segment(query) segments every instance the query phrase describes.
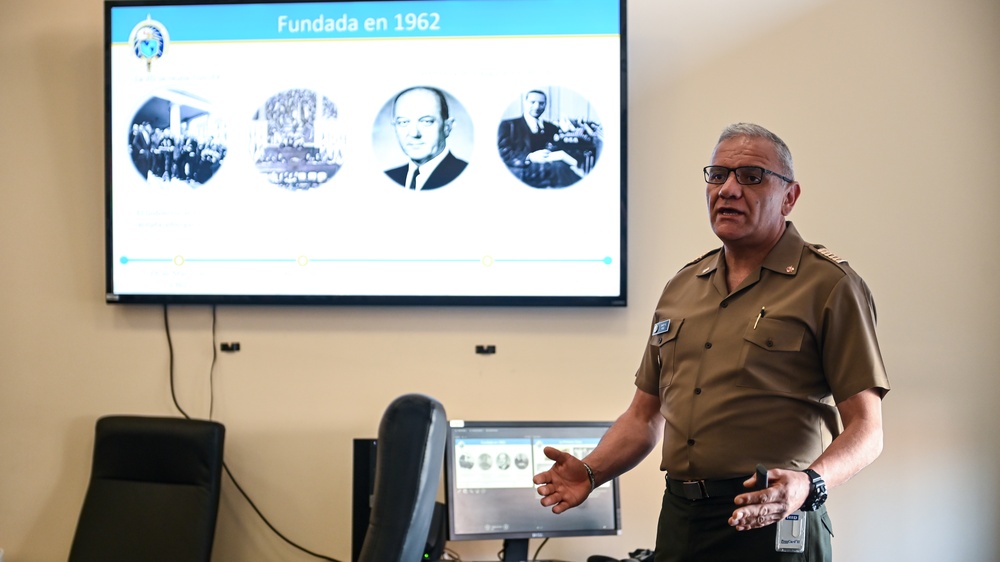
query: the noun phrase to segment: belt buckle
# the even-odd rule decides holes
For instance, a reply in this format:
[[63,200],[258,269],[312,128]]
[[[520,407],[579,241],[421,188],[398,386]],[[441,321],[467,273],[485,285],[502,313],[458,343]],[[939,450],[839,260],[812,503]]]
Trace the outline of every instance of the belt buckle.
[[705,486],[704,480],[697,480],[695,481],[686,481],[680,482],[681,488],[682,496],[690,500],[698,500],[708,498],[709,496]]

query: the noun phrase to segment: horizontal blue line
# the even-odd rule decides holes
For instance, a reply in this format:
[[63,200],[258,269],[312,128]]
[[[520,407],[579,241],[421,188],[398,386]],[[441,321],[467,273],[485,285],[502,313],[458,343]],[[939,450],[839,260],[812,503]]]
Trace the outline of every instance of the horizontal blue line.
[[192,258],[190,259],[185,259],[184,262],[194,262],[207,263],[211,262],[220,263],[296,263],[297,260],[285,258],[277,259],[242,259],[228,258],[224,259],[206,258]]
[[604,263],[608,261],[604,259],[495,259],[494,263],[534,263],[538,262],[551,263]]
[[319,258],[317,259],[309,259],[310,263],[314,262],[329,263],[410,263],[417,262],[422,263],[426,262],[443,263],[480,263],[479,259],[357,259]]

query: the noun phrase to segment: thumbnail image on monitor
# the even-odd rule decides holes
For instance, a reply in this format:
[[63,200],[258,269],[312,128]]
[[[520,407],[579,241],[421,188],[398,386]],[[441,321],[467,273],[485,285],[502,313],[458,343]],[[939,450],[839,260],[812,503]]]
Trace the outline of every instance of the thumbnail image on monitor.
[[554,447],[582,459],[595,447],[612,423],[595,421],[581,422],[553,421],[542,422],[488,421],[467,421],[455,420],[450,422],[445,462],[445,498],[448,510],[449,540],[503,540],[505,561],[527,561],[528,540],[534,538],[616,535],[621,533],[620,504],[617,478],[598,487],[583,504],[557,515],[541,505],[532,477],[553,464],[542,452],[545,447]]
[[344,0],[340,1],[232,0],[104,0],[105,102],[106,301],[113,303],[350,304],[422,304],[622,306],[626,305],[626,111],[625,0]]

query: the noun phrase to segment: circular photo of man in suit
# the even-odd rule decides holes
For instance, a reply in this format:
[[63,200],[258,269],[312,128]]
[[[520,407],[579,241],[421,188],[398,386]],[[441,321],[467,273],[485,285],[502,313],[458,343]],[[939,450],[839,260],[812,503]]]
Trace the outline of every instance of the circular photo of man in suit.
[[602,151],[603,135],[601,122],[590,102],[578,93],[564,87],[547,86],[523,92],[507,109],[498,128],[497,143],[499,155],[511,173],[525,184],[534,188],[564,188],[577,183],[593,169]]
[[401,91],[388,101],[377,116],[373,134],[373,143],[376,154],[383,163],[386,176],[400,187],[413,191],[428,191],[445,187],[457,179],[468,165],[468,156],[472,151],[472,122],[462,105],[444,90],[429,86],[414,86]]

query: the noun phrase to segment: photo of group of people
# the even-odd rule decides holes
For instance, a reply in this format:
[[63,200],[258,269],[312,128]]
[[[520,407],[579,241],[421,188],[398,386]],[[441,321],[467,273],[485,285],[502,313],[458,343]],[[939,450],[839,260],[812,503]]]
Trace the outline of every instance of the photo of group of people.
[[227,154],[226,133],[223,123],[212,117],[210,109],[204,101],[182,92],[167,92],[149,99],[136,114],[131,125],[128,140],[128,152],[138,174],[148,182],[165,183],[179,182],[196,187],[208,181],[216,174]]
[[273,184],[293,191],[318,187],[333,177],[343,164],[343,149],[347,136],[339,127],[337,106],[329,99],[310,89],[291,89],[272,96],[255,114],[250,134],[251,151],[255,166]]
[[[551,86],[524,92],[505,109],[496,122],[496,153],[516,180],[533,189],[567,188],[587,176],[597,163],[603,146],[603,127],[589,101],[566,87]],[[381,160],[390,164],[382,172],[394,183],[413,192],[440,189],[458,179],[470,164],[473,123],[464,106],[443,89],[422,85],[403,89],[386,102],[373,124],[373,144],[379,148]],[[289,89],[271,96],[252,114],[249,132],[249,150],[254,166],[271,184],[292,191],[318,188],[332,179],[344,164],[347,135],[338,116],[338,107],[332,100],[311,89]],[[223,125],[213,117],[207,103],[184,92],[170,92],[150,98],[133,119],[128,148],[137,171],[147,182],[179,180],[196,186],[205,183],[217,172],[226,154]]]

